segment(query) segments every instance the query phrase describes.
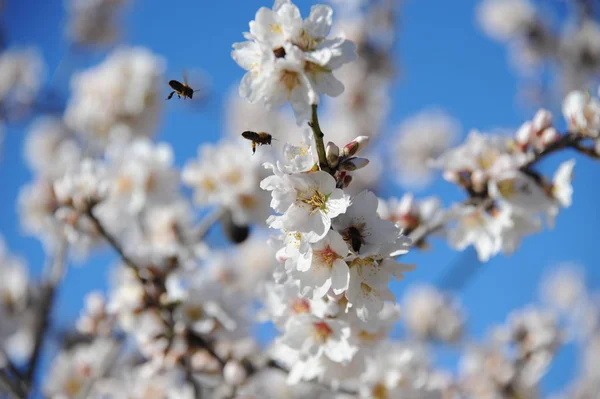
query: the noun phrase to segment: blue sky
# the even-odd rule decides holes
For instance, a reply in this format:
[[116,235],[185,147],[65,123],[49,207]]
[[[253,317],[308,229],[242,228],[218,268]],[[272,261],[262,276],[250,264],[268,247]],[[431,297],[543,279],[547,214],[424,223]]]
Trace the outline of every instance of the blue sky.
[[[399,38],[395,51],[401,74],[391,89],[393,105],[389,118],[389,133],[403,119],[427,107],[436,106],[446,110],[461,122],[464,136],[471,128],[487,130],[499,127],[516,128],[536,111],[517,102],[517,79],[508,64],[505,47],[484,37],[476,26],[474,15],[475,0],[405,0],[402,9]],[[203,69],[211,78],[212,96],[203,111],[193,112],[174,100],[167,104],[157,139],[173,144],[178,165],[195,156],[197,144],[207,141],[216,141],[223,132],[224,102],[230,89],[244,73],[230,58],[231,44],[241,39],[258,7],[272,5],[269,0],[173,1],[148,0],[129,5],[124,19],[124,44],[146,46],[167,59],[169,78],[180,78],[182,69]],[[595,186],[599,168],[591,161],[569,153],[556,155],[542,164],[542,171],[552,174],[560,161],[573,157],[577,159],[573,206],[559,215],[555,229],[525,239],[520,250],[510,257],[499,256],[488,262],[460,293],[470,316],[469,330],[480,337],[492,323],[502,322],[510,310],[537,299],[539,281],[544,272],[562,262],[573,261],[586,267],[591,286],[597,285],[599,275],[594,270],[596,263],[596,244],[600,223],[597,208],[600,192]],[[41,48],[51,77],[67,51],[61,27],[66,18],[61,0],[23,0],[8,2],[2,19],[9,45],[35,45]],[[9,127],[0,158],[0,231],[11,250],[27,258],[33,271],[37,273],[45,262],[41,246],[36,240],[21,233],[16,212],[16,199],[20,186],[32,178],[23,161],[23,140],[28,124],[21,123]],[[91,288],[104,288],[114,256],[109,250],[93,256],[85,267],[72,267],[60,292],[56,319],[58,324],[67,325],[75,319],[82,302],[82,295]],[[452,251],[441,241],[433,241],[434,248],[431,252],[409,255],[407,260],[419,266],[405,281],[393,287],[398,294],[408,282],[436,281],[461,254]],[[574,351],[563,351],[545,382],[546,389],[559,387],[573,375]],[[462,198],[462,194],[449,184],[440,181],[418,195],[439,195],[448,203]],[[96,51],[87,56],[77,56],[63,62],[64,71],[81,69],[102,59],[104,52]],[[379,190],[382,196],[400,196],[404,191],[387,178]],[[62,72],[49,84],[64,94],[68,94],[68,81]],[[564,1],[547,1],[557,19],[565,12]],[[297,0],[305,16],[312,1]],[[466,256],[461,260],[473,262],[474,256]],[[165,80],[165,95],[170,91]],[[444,364],[451,358],[444,355]]]

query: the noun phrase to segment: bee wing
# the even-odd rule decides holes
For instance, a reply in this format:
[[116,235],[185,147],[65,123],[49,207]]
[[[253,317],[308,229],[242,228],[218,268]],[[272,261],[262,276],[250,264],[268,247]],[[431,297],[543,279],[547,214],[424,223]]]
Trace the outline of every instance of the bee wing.
[[169,85],[172,89],[177,91],[180,92],[182,91],[184,86],[178,81],[176,80],[170,80],[169,83]]
[[185,69],[183,69],[182,72],[184,83],[184,84],[189,86],[188,81],[187,70]]
[[243,137],[246,139],[254,141],[259,137],[257,133],[252,131],[245,131],[242,133],[242,137]]

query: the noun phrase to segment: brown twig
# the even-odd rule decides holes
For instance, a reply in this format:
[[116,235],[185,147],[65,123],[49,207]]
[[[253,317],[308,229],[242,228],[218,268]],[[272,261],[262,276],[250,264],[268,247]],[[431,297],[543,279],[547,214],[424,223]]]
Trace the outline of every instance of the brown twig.
[[317,110],[319,105],[313,104],[312,109],[311,119],[308,123],[312,130],[314,138],[319,161],[319,166],[321,170],[326,172],[331,173],[331,170],[329,166],[326,158],[326,154],[324,142],[324,134],[321,129],[319,123]]
[[63,240],[58,244],[53,261],[49,264],[46,279],[42,286],[38,304],[38,310],[35,321],[34,330],[34,346],[24,378],[25,383],[31,393],[33,389],[33,382],[37,368],[39,364],[39,358],[42,351],[46,333],[50,324],[50,317],[53,307],[55,296],[59,283],[63,277],[66,264],[66,257],[68,247],[66,241]]
[[120,244],[104,227],[100,221],[93,213],[93,207],[91,207],[87,210],[86,214],[90,219],[99,233],[111,246],[119,255],[126,265],[132,269],[138,275],[140,268],[133,259],[128,256],[123,249]]

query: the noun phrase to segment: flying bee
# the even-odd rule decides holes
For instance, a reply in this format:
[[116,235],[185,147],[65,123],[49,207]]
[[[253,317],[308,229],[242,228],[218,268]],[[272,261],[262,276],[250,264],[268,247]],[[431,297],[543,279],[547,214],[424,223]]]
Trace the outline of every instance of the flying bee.
[[243,131],[242,137],[252,141],[252,151],[254,155],[257,145],[261,146],[262,145],[271,145],[271,141],[276,139],[273,139],[271,134],[264,132]]
[[344,231],[343,235],[343,239],[351,244],[351,246],[355,253],[359,253],[361,247],[363,242],[363,238],[361,233],[359,229],[354,226],[350,226]]
[[199,90],[193,90],[188,84],[187,79],[187,75],[184,70],[183,76],[184,84],[176,80],[170,80],[169,85],[173,90],[166,99],[170,100],[176,93],[179,98],[183,97],[184,99],[186,98],[193,99],[193,94]]

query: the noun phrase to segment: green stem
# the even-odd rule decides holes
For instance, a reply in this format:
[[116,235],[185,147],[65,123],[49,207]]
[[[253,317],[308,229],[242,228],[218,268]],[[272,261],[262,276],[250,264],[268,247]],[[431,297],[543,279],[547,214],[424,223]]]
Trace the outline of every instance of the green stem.
[[311,128],[312,129],[316,147],[319,161],[319,166],[321,170],[331,173],[331,169],[327,163],[325,147],[324,142],[324,133],[322,132],[319,124],[317,111],[318,105],[313,103],[312,108],[312,114],[311,119],[308,123]]

